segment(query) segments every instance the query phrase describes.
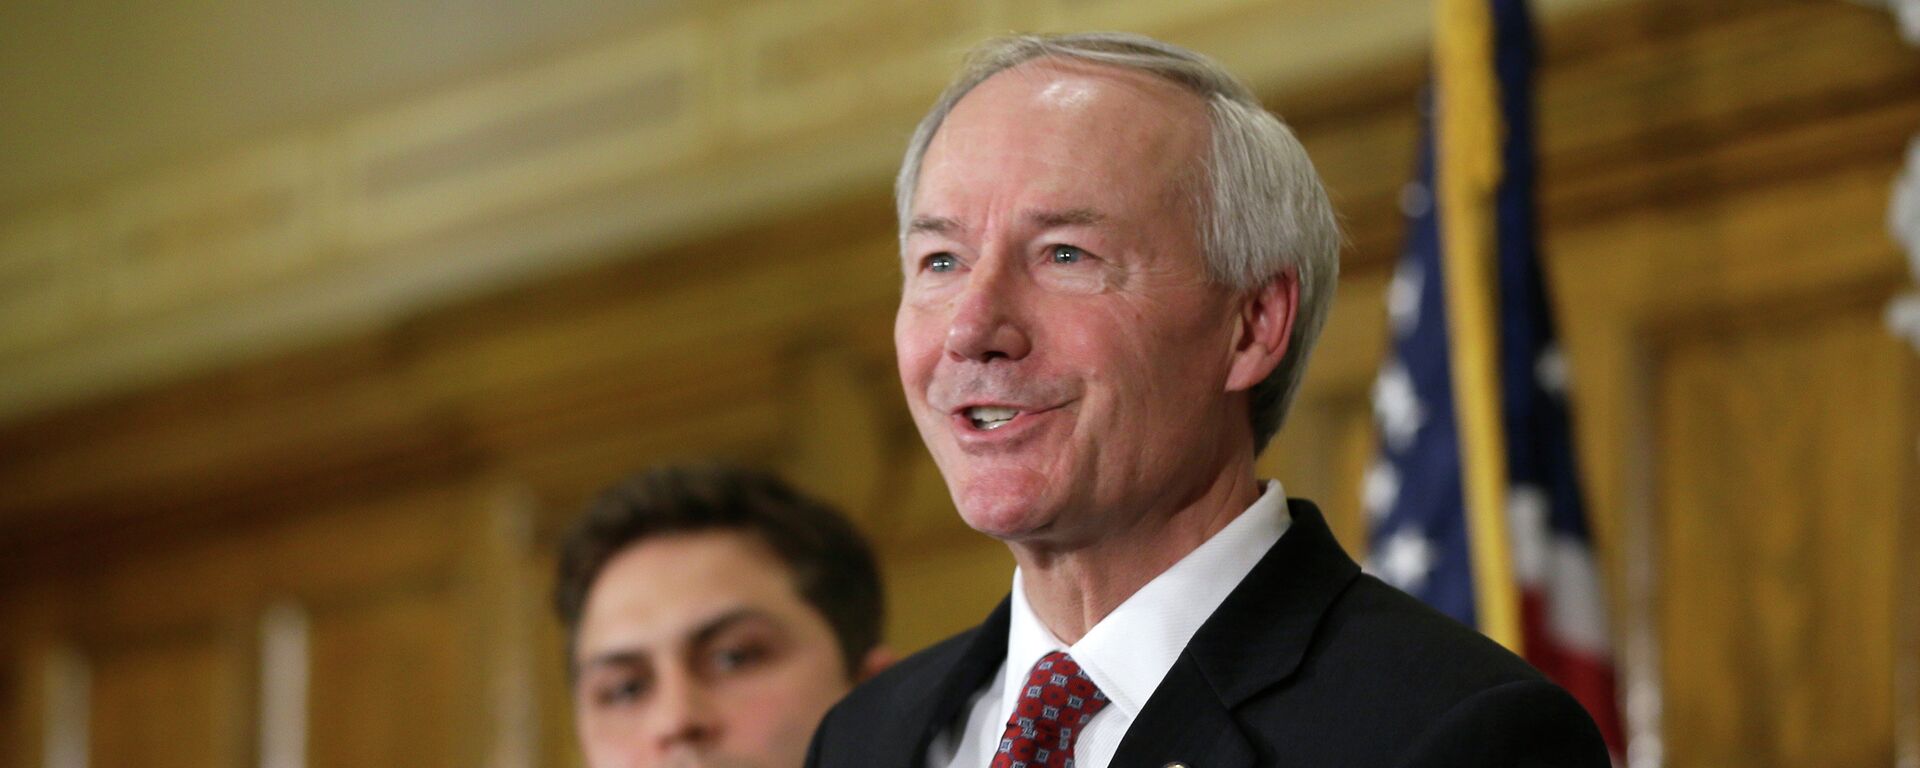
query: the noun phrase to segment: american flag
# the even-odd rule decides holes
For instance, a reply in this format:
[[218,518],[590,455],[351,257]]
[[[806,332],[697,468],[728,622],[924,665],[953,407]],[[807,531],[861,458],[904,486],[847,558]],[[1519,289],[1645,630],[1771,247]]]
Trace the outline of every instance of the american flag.
[[[1527,660],[1576,696],[1586,706],[1617,756],[1623,748],[1605,606],[1577,471],[1567,408],[1568,367],[1555,336],[1549,298],[1539,265],[1535,233],[1530,83],[1533,51],[1525,0],[1490,0],[1505,134],[1501,151],[1504,171],[1494,210],[1501,418],[1504,427],[1507,536],[1519,606],[1522,651]],[[1469,625],[1479,625],[1462,471],[1461,425],[1454,408],[1453,349],[1449,333],[1435,175],[1431,96],[1422,102],[1423,129],[1417,179],[1404,187],[1400,202],[1408,221],[1407,243],[1387,292],[1392,348],[1372,391],[1380,451],[1365,480],[1363,498],[1370,520],[1368,571]]]

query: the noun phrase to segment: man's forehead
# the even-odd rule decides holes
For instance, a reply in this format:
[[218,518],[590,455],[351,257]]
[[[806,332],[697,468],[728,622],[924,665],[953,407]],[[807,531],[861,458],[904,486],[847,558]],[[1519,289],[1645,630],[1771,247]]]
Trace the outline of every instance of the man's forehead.
[[[1019,218],[1037,228],[1046,229],[1063,227],[1094,226],[1106,223],[1109,217],[1104,212],[1092,207],[1081,206],[1061,209],[1031,208],[1023,211]],[[965,221],[954,217],[933,215],[915,216],[909,223],[908,234],[934,234],[948,236],[967,235],[969,227]]]
[[612,556],[592,583],[582,615],[581,638],[584,643],[602,634],[667,639],[691,633],[729,611],[753,609],[775,616],[801,601],[790,570],[761,539],[745,532],[718,530],[658,536],[633,544]]
[[1067,109],[1080,108],[1097,96],[1092,83],[1084,79],[1059,79],[1045,85],[1038,91],[1037,98],[1042,102],[1055,104]]
[[1067,109],[1086,107],[1101,99],[1123,94],[1145,101],[1158,103],[1170,111],[1185,110],[1203,106],[1204,102],[1198,94],[1181,84],[1148,71],[1076,58],[1056,56],[1044,56],[1015,64],[988,77],[961,99],[961,104],[977,93],[1007,88],[1017,88],[1027,91],[1035,101]]
[[[955,105],[932,139],[924,155],[915,196],[915,214],[947,216],[948,193],[966,196],[977,190],[1003,190],[1011,175],[1018,177],[1023,201],[1056,214],[1097,204],[1099,195],[1115,192],[1145,193],[1158,186],[1154,180],[1185,181],[1202,161],[1210,127],[1203,101],[1181,86],[1147,73],[1109,66],[1048,59],[1021,64],[988,78]],[[1112,184],[1117,174],[1129,182],[1116,191]]]

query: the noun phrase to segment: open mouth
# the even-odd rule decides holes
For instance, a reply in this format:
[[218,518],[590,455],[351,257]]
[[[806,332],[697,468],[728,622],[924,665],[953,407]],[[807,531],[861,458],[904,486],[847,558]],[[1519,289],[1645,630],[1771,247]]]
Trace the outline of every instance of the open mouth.
[[1017,409],[1008,407],[988,406],[975,406],[964,409],[964,414],[973,427],[977,429],[990,431],[1001,427],[1008,423],[1022,412]]

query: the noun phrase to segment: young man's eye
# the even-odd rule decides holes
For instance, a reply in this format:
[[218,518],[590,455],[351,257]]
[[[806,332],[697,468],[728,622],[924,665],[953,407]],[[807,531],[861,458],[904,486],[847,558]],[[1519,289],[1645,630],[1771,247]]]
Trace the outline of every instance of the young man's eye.
[[712,654],[710,660],[715,670],[721,672],[733,672],[752,667],[765,659],[769,654],[768,649],[755,643],[717,648]]
[[1086,255],[1084,251],[1074,246],[1066,245],[1056,245],[1049,248],[1049,258],[1051,262],[1058,264],[1069,264],[1081,262]]
[[927,271],[939,273],[952,272],[958,265],[957,260],[952,254],[940,253],[927,256],[923,263]]
[[598,684],[594,687],[593,699],[599,706],[623,706],[637,701],[646,693],[646,682],[638,677],[627,677]]

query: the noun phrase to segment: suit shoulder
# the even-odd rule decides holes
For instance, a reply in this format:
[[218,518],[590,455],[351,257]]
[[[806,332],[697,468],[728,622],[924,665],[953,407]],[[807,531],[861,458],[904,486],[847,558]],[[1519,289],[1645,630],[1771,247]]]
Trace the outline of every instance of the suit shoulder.
[[[940,694],[966,658],[969,647],[982,630],[976,627],[905,658],[859,685],[829,710],[815,732],[807,765],[822,768],[910,764],[907,757],[913,750],[909,734],[917,733],[941,716]],[[874,738],[875,724],[887,724],[881,731],[893,735],[889,738]]]
[[1518,765],[1563,768],[1609,768],[1611,761],[1604,740],[1580,704],[1569,693],[1543,680],[1520,680],[1489,688],[1466,699],[1435,720],[1408,751],[1402,763],[1412,765]]
[[1329,609],[1313,643],[1321,663],[1339,667],[1407,695],[1431,695],[1438,701],[1457,701],[1483,690],[1514,681],[1544,681],[1539,672],[1513,653],[1483,635],[1371,576],[1360,575]]
[[940,684],[959,661],[980,629],[976,627],[950,637],[896,662],[852,690],[842,701],[842,705],[857,709],[870,705],[891,709],[900,705],[899,698],[903,693],[931,691]]
[[[1261,754],[1289,754],[1307,764],[1367,766],[1418,765],[1532,765],[1527,760],[1474,762],[1471,749],[1476,743],[1499,748],[1498,754],[1533,755],[1547,749],[1567,749],[1579,762],[1539,762],[1543,765],[1591,765],[1592,756],[1606,754],[1591,720],[1572,697],[1512,653],[1469,628],[1372,577],[1360,575],[1348,584],[1323,614],[1299,666],[1287,681],[1249,703],[1244,716]],[[1408,760],[1417,755],[1464,756],[1461,761]]]

